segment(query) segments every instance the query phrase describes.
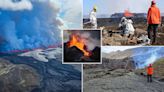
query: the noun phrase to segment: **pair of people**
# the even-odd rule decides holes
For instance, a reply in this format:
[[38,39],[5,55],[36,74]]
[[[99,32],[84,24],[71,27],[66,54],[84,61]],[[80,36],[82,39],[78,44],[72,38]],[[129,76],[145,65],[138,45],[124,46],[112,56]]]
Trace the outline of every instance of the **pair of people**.
[[[156,2],[154,1],[152,1],[151,4],[151,6],[148,11],[147,16],[148,27],[147,30],[148,38],[151,39],[153,45],[154,44],[156,43],[156,37],[158,26],[159,24],[160,26],[161,21],[161,17],[159,8],[156,6]],[[127,21],[127,19],[123,17],[121,21],[123,21],[122,27],[123,26],[127,25],[125,24],[128,23],[128,27],[129,28],[124,27],[126,28],[123,28],[123,34],[125,34],[127,28],[131,34],[134,34],[134,29],[132,25],[132,21],[130,19],[129,22],[125,22]],[[151,37],[151,32],[153,32],[153,37]]]

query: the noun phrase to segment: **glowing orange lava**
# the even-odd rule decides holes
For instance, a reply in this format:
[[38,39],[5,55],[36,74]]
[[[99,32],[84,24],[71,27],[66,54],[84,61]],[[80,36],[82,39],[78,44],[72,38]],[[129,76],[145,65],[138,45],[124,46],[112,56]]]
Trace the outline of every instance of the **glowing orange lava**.
[[72,47],[75,46],[79,49],[84,53],[84,56],[90,56],[90,53],[86,50],[85,49],[84,39],[82,39],[76,35],[74,34],[72,34],[70,40],[67,45],[68,47]]
[[134,16],[133,13],[132,14],[129,10],[125,10],[124,15],[126,17],[133,17]]

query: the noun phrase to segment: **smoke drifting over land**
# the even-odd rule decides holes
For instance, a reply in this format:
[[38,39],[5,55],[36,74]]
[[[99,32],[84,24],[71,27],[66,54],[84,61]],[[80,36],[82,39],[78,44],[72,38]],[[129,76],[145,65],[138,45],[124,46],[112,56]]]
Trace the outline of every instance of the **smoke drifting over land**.
[[4,52],[14,50],[35,49],[33,48],[47,47],[51,45],[57,45],[61,43],[61,39],[60,28],[62,25],[61,19],[58,17],[59,11],[60,9],[54,5],[55,3],[52,4],[49,0],[47,1],[21,0],[2,0],[4,1],[0,1],[0,32],[0,52]]
[[148,66],[150,64],[151,64],[155,63],[158,59],[163,58],[164,58],[164,47],[145,47],[129,46],[122,46],[124,47],[120,46],[114,47],[107,46],[103,46],[102,48],[102,52],[105,53],[103,57],[106,57],[110,59],[116,59],[125,58],[129,57],[127,58],[132,58],[132,60],[136,68],[137,69],[144,68]]
[[163,51],[164,48],[162,47],[149,47],[145,48],[147,47],[143,48],[145,47],[141,48],[134,49],[134,55],[133,59],[136,65],[136,68],[143,68],[149,65],[150,64],[154,64],[152,63],[156,62],[156,60],[161,58],[164,57],[164,49]]

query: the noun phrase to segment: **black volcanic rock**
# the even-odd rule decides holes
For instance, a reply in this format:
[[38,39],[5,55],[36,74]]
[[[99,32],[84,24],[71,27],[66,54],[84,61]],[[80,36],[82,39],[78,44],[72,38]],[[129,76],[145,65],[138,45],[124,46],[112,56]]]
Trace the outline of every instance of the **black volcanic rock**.
[[84,65],[84,69],[101,68],[104,69],[113,69],[111,70],[120,69],[125,69],[130,71],[135,69],[135,65],[133,59],[128,57],[129,58],[119,59],[114,59],[102,58],[102,64],[98,64],[88,65]]
[[64,48],[64,60],[65,62],[69,61],[67,62],[72,61],[80,61],[82,56],[84,56],[84,53],[79,49],[75,46],[68,48],[65,43]]
[[135,69],[135,65],[133,59],[134,58],[131,58],[127,57],[129,58],[119,59],[112,59],[102,58],[103,64],[102,63],[103,67],[102,65],[103,68],[116,69],[120,69],[133,70]]
[[[31,67],[36,71],[35,74],[38,74],[40,78],[40,82],[39,80],[40,85],[39,86],[34,88],[30,91],[22,90],[24,91],[17,91],[17,89],[11,89],[14,90],[9,92],[81,92],[81,73],[80,71],[76,69],[71,65],[62,64],[62,62],[57,59],[52,59],[48,61],[50,62],[45,62],[39,61],[31,57],[21,56],[16,55],[12,54],[5,54],[3,55],[1,54],[0,58],[2,58],[9,61],[10,62],[14,64],[12,65],[23,65]],[[15,77],[14,75],[12,79],[16,78]],[[7,92],[5,91],[0,91],[1,92]],[[21,84],[20,86],[17,87],[21,87]],[[7,80],[10,81],[12,80]],[[30,79],[29,82],[31,81]],[[62,60],[61,58],[60,60]],[[1,79],[1,75],[0,77]],[[1,80],[0,82],[1,84]]]
[[20,64],[21,65],[17,65],[13,64],[7,60],[4,59],[0,59],[0,92],[30,92],[35,88],[39,87],[40,85],[40,78],[39,76],[34,69],[29,66]]
[[100,60],[101,56],[101,52],[99,47],[95,47],[93,51],[92,50],[92,54],[90,58],[94,60]]

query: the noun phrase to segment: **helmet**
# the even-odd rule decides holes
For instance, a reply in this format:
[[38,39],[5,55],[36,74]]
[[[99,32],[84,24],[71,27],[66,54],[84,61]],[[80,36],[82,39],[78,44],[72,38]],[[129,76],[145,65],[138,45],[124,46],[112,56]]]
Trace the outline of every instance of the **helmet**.
[[97,6],[96,5],[92,8],[95,10],[97,10]]

